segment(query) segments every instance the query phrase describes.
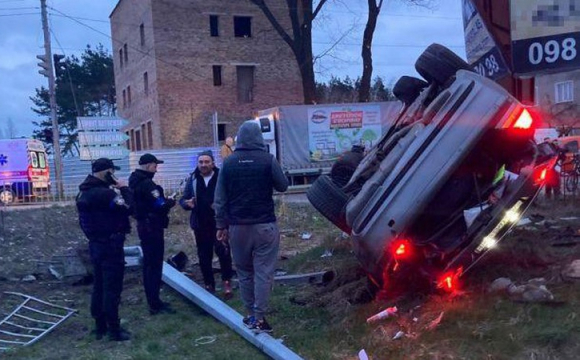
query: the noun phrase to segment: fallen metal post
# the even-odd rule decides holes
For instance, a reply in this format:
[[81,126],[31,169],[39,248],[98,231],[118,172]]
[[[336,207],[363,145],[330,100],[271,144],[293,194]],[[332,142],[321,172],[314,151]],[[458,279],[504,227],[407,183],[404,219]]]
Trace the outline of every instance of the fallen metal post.
[[274,278],[275,282],[291,285],[302,284],[306,283],[313,284],[326,284],[334,279],[334,271],[321,271],[323,272],[309,273],[305,274],[287,275],[277,276]]
[[243,316],[230,307],[177,270],[164,262],[162,280],[167,284],[233,330],[262,351],[272,358],[278,360],[298,360],[303,359],[286,347],[279,341],[265,333],[256,334],[244,326],[242,322]]

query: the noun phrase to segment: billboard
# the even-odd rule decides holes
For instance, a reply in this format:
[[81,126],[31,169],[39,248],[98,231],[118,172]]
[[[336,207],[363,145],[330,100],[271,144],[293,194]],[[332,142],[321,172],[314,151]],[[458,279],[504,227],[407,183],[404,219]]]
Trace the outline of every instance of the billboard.
[[381,114],[380,105],[351,105],[342,106],[338,105],[312,108],[308,108],[308,123],[309,145],[310,161],[325,161],[337,159],[339,155],[351,149],[353,145],[363,145],[370,149],[380,138],[382,133]]
[[512,55],[512,64],[514,73],[518,74],[533,75],[539,73],[553,71],[567,71],[580,68],[580,57],[578,53],[578,44],[580,40],[580,0],[510,0]]
[[475,71],[481,75],[495,80],[499,79],[510,73],[506,62],[501,52],[492,36],[488,30],[481,16],[471,0],[462,0],[463,21],[465,38],[466,52],[468,63],[473,66]]

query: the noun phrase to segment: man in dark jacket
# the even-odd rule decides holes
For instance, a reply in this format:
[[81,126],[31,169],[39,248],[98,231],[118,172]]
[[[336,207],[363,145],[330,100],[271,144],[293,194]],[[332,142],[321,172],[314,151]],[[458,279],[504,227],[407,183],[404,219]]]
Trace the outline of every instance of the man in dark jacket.
[[134,191],[135,207],[135,217],[137,221],[137,228],[143,252],[143,281],[150,314],[154,315],[162,312],[171,313],[175,312],[168,303],[161,301],[159,296],[161,284],[164,253],[164,229],[168,227],[169,219],[168,214],[170,210],[176,203],[174,199],[166,198],[162,187],[153,182],[153,178],[157,170],[157,166],[163,162],[150,153],[142,155],[139,161],[140,169],[135,170],[129,177],[129,187]]
[[260,126],[253,122],[247,121],[240,127],[237,137],[238,146],[232,155],[225,160],[218,178],[215,199],[217,239],[224,242],[229,237],[234,261],[240,284],[240,290],[243,302],[248,314],[243,321],[246,326],[257,332],[271,332],[272,329],[264,317],[272,287],[279,246],[279,236],[274,209],[273,190],[284,192],[288,186],[288,181],[276,159],[266,151]]
[[180,200],[180,205],[186,210],[191,211],[190,220],[190,225],[194,232],[200,266],[206,288],[210,293],[215,293],[215,283],[212,266],[214,250],[219,258],[224,295],[226,299],[232,298],[232,290],[230,282],[232,275],[232,261],[227,241],[217,241],[216,234],[215,213],[213,208],[214,196],[219,170],[214,164],[214,158],[211,151],[203,151],[198,157],[198,163],[195,170],[188,179],[184,188],[183,195]]
[[130,339],[130,334],[121,328],[118,311],[123,284],[124,270],[124,252],[123,248],[125,237],[130,231],[129,215],[132,211],[133,198],[132,193],[125,183],[116,179],[113,174],[115,170],[120,169],[109,159],[101,158],[92,163],[92,175],[88,175],[79,187],[80,191],[76,199],[80,226],[89,241],[89,247],[94,279],[91,303],[91,314],[96,324],[96,336],[99,340],[108,332],[110,340],[123,341]]

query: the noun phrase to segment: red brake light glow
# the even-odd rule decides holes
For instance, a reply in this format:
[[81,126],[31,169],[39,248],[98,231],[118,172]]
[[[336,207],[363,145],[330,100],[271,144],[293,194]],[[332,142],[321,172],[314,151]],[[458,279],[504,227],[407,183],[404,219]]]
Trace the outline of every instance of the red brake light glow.
[[410,256],[411,254],[411,246],[409,241],[407,240],[400,240],[393,243],[392,251],[394,258],[399,259],[406,258]]
[[515,128],[525,129],[529,129],[531,126],[533,122],[533,120],[530,114],[527,109],[523,109],[522,113],[520,115],[516,121],[513,126]]

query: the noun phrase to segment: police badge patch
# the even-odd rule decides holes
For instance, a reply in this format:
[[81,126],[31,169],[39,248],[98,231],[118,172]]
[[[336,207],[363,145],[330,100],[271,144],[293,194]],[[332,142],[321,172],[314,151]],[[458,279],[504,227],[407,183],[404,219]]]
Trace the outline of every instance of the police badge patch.
[[159,191],[159,190],[156,189],[151,192],[151,193],[154,198],[159,198],[161,195]]

